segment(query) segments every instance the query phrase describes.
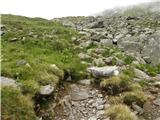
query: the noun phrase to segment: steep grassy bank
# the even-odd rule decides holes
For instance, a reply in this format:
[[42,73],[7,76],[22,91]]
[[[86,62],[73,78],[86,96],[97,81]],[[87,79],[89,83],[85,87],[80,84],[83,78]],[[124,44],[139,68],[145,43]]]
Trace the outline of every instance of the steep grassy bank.
[[[80,78],[79,73],[83,74],[82,72],[85,68],[85,66],[81,64],[79,59],[76,54],[76,52],[73,47],[72,38],[78,36],[78,33],[72,29],[66,28],[59,23],[49,21],[44,19],[38,18],[29,18],[20,16],[6,15],[2,15],[1,20],[2,18],[2,24],[6,26],[4,30],[5,34],[2,37],[2,46],[1,44],[2,50],[2,76],[3,76],[15,79],[19,83],[21,87],[21,91],[26,99],[30,101],[38,91],[41,85],[45,85],[50,84],[56,87],[60,80],[64,79],[66,73],[63,71],[67,71],[71,75],[72,79],[76,79]],[[8,90],[7,88],[2,88],[2,107],[6,112],[2,116],[4,120],[9,118],[4,116],[12,116],[15,112],[7,112],[11,109],[10,107],[14,106],[17,98],[22,103],[21,99],[18,98],[21,93],[16,92],[18,96],[10,96],[10,94],[6,94]],[[18,116],[21,116],[22,112],[21,113],[20,109],[25,109],[19,104],[17,104],[18,110],[16,110]],[[24,120],[30,119],[30,115],[27,116]],[[57,65],[59,69],[55,69]],[[9,98],[11,100],[4,101]],[[13,89],[14,92],[18,90]],[[17,120],[21,120],[18,117]],[[16,99],[12,98],[16,97]],[[30,108],[32,107],[27,107]]]

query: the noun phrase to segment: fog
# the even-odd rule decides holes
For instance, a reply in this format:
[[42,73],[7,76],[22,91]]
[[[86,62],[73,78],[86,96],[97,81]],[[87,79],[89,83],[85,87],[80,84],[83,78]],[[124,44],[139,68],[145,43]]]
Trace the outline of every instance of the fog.
[[13,14],[26,16],[31,17],[43,17],[41,18],[51,19],[55,17],[77,16],[86,16],[94,14],[106,10],[104,9],[109,9],[117,7],[132,5],[138,4],[140,3],[153,1],[155,0],[0,0],[0,10],[1,14]]

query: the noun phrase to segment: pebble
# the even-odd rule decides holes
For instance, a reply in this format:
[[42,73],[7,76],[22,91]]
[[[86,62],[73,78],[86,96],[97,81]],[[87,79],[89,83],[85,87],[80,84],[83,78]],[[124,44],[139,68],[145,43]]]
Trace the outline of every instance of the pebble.
[[104,109],[104,105],[99,105],[101,106],[97,106],[97,110],[101,110]]
[[104,115],[105,111],[103,110],[97,112],[97,116],[99,116]]

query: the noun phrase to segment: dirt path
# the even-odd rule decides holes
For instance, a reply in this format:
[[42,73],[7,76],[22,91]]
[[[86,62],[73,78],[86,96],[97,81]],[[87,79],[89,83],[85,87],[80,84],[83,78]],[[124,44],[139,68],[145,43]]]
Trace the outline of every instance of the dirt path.
[[56,116],[55,119],[58,120],[107,120],[104,115],[104,109],[106,101],[103,94],[102,95],[101,90],[97,89],[98,88],[91,86],[93,85],[88,84],[88,81],[84,81],[80,84],[68,84],[62,89],[61,89],[59,93],[62,96],[59,96],[59,104],[56,106],[55,111]]

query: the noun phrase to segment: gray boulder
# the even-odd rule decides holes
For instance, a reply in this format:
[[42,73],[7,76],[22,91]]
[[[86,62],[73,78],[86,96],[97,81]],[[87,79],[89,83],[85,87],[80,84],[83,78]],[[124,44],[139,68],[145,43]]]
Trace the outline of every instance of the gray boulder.
[[88,68],[88,70],[94,77],[98,78],[103,77],[107,77],[117,75],[119,74],[119,71],[117,66],[107,66],[103,67],[92,67]]

